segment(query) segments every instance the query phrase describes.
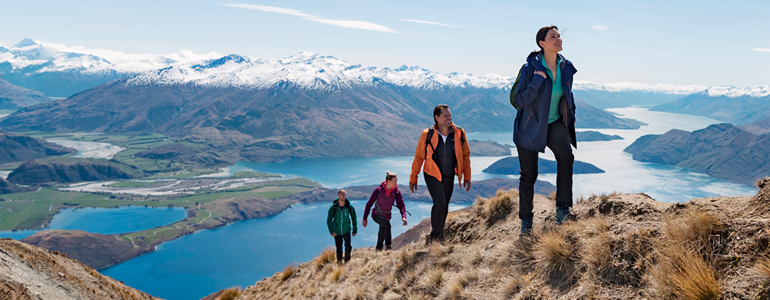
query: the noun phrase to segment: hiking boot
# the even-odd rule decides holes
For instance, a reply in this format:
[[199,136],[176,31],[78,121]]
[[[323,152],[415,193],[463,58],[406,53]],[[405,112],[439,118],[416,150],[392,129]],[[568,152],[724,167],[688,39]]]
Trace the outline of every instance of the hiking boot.
[[556,217],[556,224],[559,225],[574,220],[574,215],[571,214],[570,211],[569,207],[559,207],[557,208]]
[[531,219],[522,219],[521,228],[521,235],[528,235],[532,230],[533,224],[533,220]]

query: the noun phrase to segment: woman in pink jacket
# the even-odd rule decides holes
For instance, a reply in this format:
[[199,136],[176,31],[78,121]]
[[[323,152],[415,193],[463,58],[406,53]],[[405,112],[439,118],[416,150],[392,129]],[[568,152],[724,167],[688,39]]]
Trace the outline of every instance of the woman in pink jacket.
[[373,192],[365,207],[364,215],[362,224],[365,228],[367,225],[367,221],[370,211],[372,212],[372,219],[379,225],[378,240],[377,238],[376,250],[379,251],[383,250],[383,241],[386,250],[391,250],[391,210],[395,203],[401,213],[403,225],[407,226],[406,211],[402,196],[397,185],[397,174],[386,171],[386,180],[379,185]]

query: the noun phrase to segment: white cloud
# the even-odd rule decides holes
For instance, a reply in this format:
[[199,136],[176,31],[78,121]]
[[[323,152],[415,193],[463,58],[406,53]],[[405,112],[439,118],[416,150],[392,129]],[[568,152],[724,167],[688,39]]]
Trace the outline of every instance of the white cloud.
[[590,27],[597,30],[609,30],[609,28],[605,26],[599,25],[594,25]]
[[753,51],[762,52],[770,52],[770,48],[752,48],[751,50]]
[[297,10],[276,7],[255,5],[245,4],[221,4],[224,6],[249,9],[270,12],[291,15],[307,18],[317,18],[316,16],[305,14]]
[[349,20],[340,20],[324,19],[314,15],[306,14],[300,11],[291,9],[276,7],[245,4],[221,4],[224,6],[262,11],[276,13],[291,15],[301,17],[307,20],[331,25],[348,28],[367,30],[391,33],[397,33],[396,31],[388,27],[365,21]]
[[364,21],[348,20],[335,20],[327,19],[313,18],[308,20],[337,26],[341,27],[359,29],[376,31],[392,33],[397,33],[396,31],[388,27],[369,22]]
[[399,19],[400,21],[404,21],[409,22],[426,24],[433,25],[443,26],[447,27],[451,27],[460,28],[460,27],[443,23],[434,22],[430,21],[419,20],[409,19]]

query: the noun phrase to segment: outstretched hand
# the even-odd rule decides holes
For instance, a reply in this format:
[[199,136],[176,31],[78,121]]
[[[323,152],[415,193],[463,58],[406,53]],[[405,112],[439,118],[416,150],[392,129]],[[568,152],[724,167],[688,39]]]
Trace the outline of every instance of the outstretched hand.
[[416,193],[415,192],[417,189],[417,183],[414,183],[410,182],[409,184],[409,188],[412,193]]

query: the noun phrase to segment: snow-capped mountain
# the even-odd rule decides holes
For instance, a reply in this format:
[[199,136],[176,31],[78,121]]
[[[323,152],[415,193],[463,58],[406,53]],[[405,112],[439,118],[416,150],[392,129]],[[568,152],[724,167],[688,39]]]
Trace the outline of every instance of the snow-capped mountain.
[[223,56],[217,53],[199,54],[186,50],[170,54],[133,54],[110,50],[100,49],[90,49],[79,46],[71,47],[63,45],[25,39],[10,47],[0,47],[0,76],[12,84],[38,91],[53,97],[65,97],[88,89],[107,82],[148,71],[164,68],[176,63],[184,63],[217,58]]
[[33,73],[76,71],[87,73],[112,72],[135,74],[163,68],[175,63],[193,62],[222,57],[218,53],[198,54],[188,50],[183,50],[177,53],[167,54],[133,54],[117,51],[102,49],[90,49],[80,46],[69,47],[64,45],[25,39],[11,47],[0,47],[0,63],[9,63],[11,72],[29,72],[24,70],[34,67]]
[[[366,66],[350,63],[332,56],[325,56],[309,52],[302,52],[282,59],[261,59],[235,55],[223,56],[217,53],[199,54],[186,50],[170,54],[135,54],[103,49],[89,49],[79,46],[70,47],[63,45],[26,39],[11,47],[0,47],[0,74],[11,83],[44,92],[50,96],[66,96],[115,79],[131,77],[126,83],[132,85],[155,84],[190,84],[215,87],[265,88],[279,84],[290,83],[305,89],[331,90],[363,85],[368,86],[383,84],[431,89],[463,87],[489,89],[509,89],[515,78],[493,74],[478,76],[466,73],[454,73],[442,74],[415,66],[403,66],[396,68]],[[742,87],[711,87],[700,85],[646,84],[625,82],[605,84],[576,80],[574,86],[576,91],[678,95],[682,96],[705,91],[714,96],[738,97],[742,96],[763,97],[770,94],[770,86]],[[58,86],[73,86],[84,89],[63,92]]]
[[492,74],[484,76],[476,76],[465,73],[440,74],[415,66],[402,66],[395,69],[363,66],[359,64],[352,64],[331,56],[324,56],[309,52],[303,52],[283,59],[256,59],[235,55],[231,55],[198,63],[179,64],[153,72],[146,72],[131,78],[126,83],[130,85],[159,84],[191,84],[210,87],[268,88],[279,84],[290,83],[304,89],[319,90],[329,90],[349,88],[357,86],[372,86],[382,84],[430,89],[453,87],[496,88],[508,88],[511,84],[511,78]]

